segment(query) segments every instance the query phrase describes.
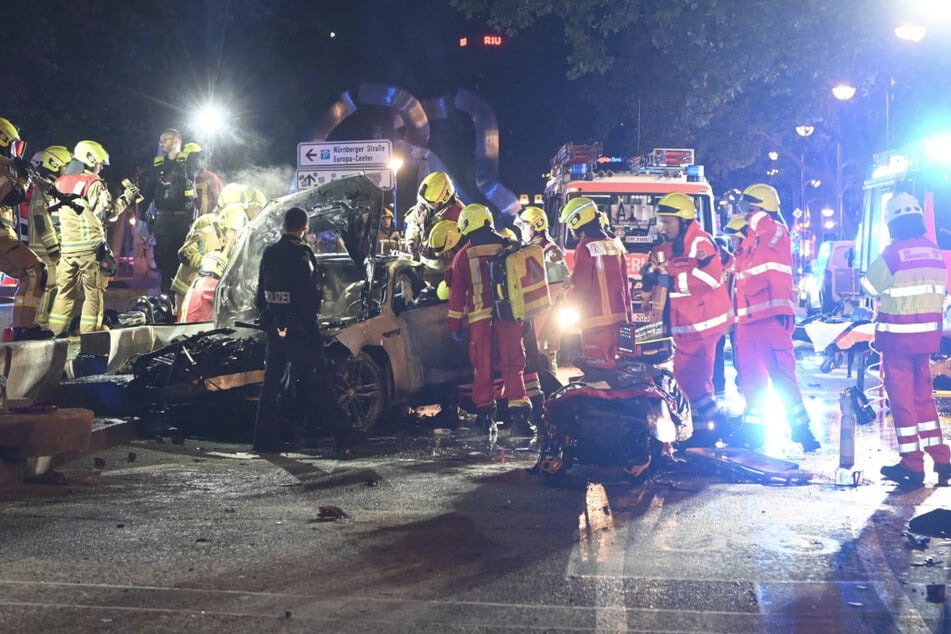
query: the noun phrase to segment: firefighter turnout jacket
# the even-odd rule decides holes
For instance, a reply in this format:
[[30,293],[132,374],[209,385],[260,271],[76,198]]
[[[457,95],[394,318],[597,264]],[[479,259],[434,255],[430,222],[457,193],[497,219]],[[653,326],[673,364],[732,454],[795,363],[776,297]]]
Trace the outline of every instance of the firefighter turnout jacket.
[[477,245],[468,244],[455,255],[450,268],[449,327],[451,331],[462,331],[466,318],[469,324],[492,318],[495,298],[491,275],[491,262],[503,249],[503,243],[499,243]]
[[925,353],[939,352],[942,333],[942,310],[946,292],[946,271],[941,251],[926,237],[892,241],[871,265],[862,281],[862,287],[869,295],[881,299],[876,318],[875,347],[882,352]]
[[584,234],[575,249],[575,261],[567,297],[578,309],[583,329],[625,324],[631,322],[632,308],[624,246],[619,239],[610,237],[592,238]]
[[658,252],[663,252],[666,257],[666,269],[672,284],[668,297],[670,306],[670,332],[675,338],[696,337],[709,337],[718,338],[732,323],[731,302],[727,288],[723,282],[723,266],[719,250],[709,234],[702,230],[697,222],[689,222],[683,235],[682,253],[675,254],[673,242],[666,242],[654,248],[652,258],[656,260]]
[[749,217],[749,231],[736,258],[736,295],[737,321],[741,323],[759,321],[770,317],[794,315],[795,301],[790,237],[787,229],[774,213],[758,210]]

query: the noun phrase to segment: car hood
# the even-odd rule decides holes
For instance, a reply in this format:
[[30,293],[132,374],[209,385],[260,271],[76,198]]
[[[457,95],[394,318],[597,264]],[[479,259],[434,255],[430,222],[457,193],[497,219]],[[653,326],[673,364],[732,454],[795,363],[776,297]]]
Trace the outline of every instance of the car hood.
[[322,186],[293,193],[270,201],[241,232],[218,287],[215,300],[215,323],[217,327],[230,326],[239,321],[251,322],[258,316],[254,303],[261,257],[266,247],[277,242],[281,236],[284,212],[293,207],[299,207],[307,211],[309,218],[309,233],[333,232],[340,237],[350,257],[359,268],[375,256],[383,197],[383,191],[366,177],[361,175],[333,181]]

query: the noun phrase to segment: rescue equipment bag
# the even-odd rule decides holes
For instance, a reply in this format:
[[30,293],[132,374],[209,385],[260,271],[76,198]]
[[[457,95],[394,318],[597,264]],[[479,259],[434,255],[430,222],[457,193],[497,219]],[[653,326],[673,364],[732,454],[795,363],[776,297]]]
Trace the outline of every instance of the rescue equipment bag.
[[494,318],[510,321],[523,321],[551,307],[551,303],[543,249],[538,245],[524,245],[526,246],[507,247],[494,257],[490,267],[494,297]]
[[103,242],[98,245],[96,252],[96,258],[100,271],[107,277],[112,277],[116,275],[118,270],[117,261],[111,249],[107,243]]

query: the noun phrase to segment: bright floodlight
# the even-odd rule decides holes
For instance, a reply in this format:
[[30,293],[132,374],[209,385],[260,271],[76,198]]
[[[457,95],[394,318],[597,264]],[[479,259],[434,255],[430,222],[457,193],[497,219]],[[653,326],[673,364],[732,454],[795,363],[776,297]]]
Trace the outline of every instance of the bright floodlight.
[[938,163],[947,164],[951,164],[951,134],[943,134],[930,137],[925,140],[925,146],[924,150],[927,157]]
[[398,156],[392,156],[388,164],[388,168],[395,173],[398,173],[404,164],[404,162],[402,158]]
[[202,137],[212,137],[224,131],[227,120],[227,114],[224,109],[214,104],[208,104],[203,106],[193,115],[192,126]]
[[811,125],[798,125],[795,129],[798,135],[802,137],[807,137],[813,134],[815,128]]
[[845,83],[841,83],[833,87],[832,91],[835,98],[842,101],[846,101],[852,98],[856,91],[855,87]]
[[912,23],[907,23],[899,26],[894,29],[895,35],[900,39],[916,43],[921,41],[925,35],[927,30],[926,27],[920,24]]

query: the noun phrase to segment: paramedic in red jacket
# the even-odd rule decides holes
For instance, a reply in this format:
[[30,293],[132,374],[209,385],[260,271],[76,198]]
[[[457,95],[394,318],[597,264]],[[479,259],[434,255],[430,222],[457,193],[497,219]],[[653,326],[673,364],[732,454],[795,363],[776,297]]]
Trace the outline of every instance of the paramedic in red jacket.
[[[659,283],[665,284],[668,290],[670,332],[675,342],[674,374],[678,384],[689,399],[694,421],[696,443],[718,440],[728,419],[714,400],[712,379],[717,342],[733,322],[733,313],[728,290],[723,281],[723,266],[718,248],[710,235],[699,226],[694,200],[689,195],[681,193],[670,193],[659,200],[656,213],[664,242],[654,248],[644,279],[644,290],[648,291]],[[666,263],[662,269],[653,265],[657,261]]]
[[607,368],[614,367],[619,325],[630,323],[632,315],[631,299],[624,248],[619,239],[607,235],[602,227],[596,203],[588,197],[578,197],[569,201],[561,211],[560,221],[581,237],[575,249],[575,261],[566,298],[579,312],[582,331],[581,336],[583,355],[589,364]]
[[493,390],[493,359],[498,359],[495,368],[500,372],[503,382],[503,395],[507,400],[509,411],[509,423],[515,428],[526,426],[531,414],[531,406],[524,383],[526,356],[522,335],[523,324],[519,321],[494,318],[493,312],[495,296],[491,279],[490,267],[493,257],[501,253],[507,241],[495,231],[491,212],[485,205],[471,204],[463,209],[458,220],[458,227],[467,244],[454,256],[451,266],[449,293],[449,327],[454,339],[459,342],[466,341],[464,329],[468,321],[469,355],[474,371],[472,398],[477,411],[477,424],[481,430],[492,433],[496,427],[496,407]]
[[809,418],[804,404],[796,374],[796,362],[791,335],[794,329],[795,294],[793,281],[791,243],[788,230],[779,210],[778,192],[768,184],[754,184],[744,190],[740,203],[750,227],[736,260],[736,337],[741,387],[746,401],[741,440],[752,447],[761,448],[764,442],[767,408],[766,401],[770,380],[783,405],[793,441],[802,445],[804,452],[816,451],[820,446],[809,428]]

